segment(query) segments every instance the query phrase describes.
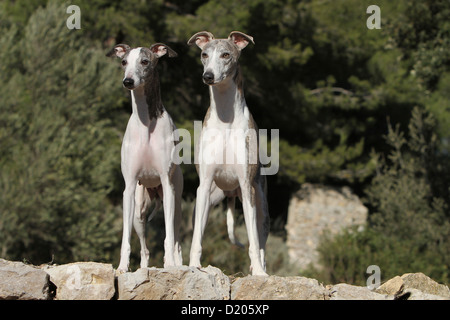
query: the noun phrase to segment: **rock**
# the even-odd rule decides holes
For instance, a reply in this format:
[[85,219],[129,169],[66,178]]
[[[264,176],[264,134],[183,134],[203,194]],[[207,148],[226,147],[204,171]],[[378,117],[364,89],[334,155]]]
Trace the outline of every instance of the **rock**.
[[230,300],[230,283],[229,278],[222,273],[220,269],[210,266],[200,269],[192,267],[181,266],[179,267],[172,267],[163,269],[159,268],[142,268],[133,273],[125,273],[118,276],[118,299],[121,300]]
[[393,296],[398,294],[401,293],[403,286],[403,281],[401,277],[400,276],[396,276],[378,287],[375,291],[382,294],[393,295]]
[[376,300],[450,300],[450,291],[448,287],[436,282],[422,273],[409,273],[391,279],[373,291],[365,287],[355,286],[344,283],[324,286],[314,279],[304,277],[256,276],[248,276],[240,278],[233,278],[232,282],[220,269],[210,266],[200,269],[184,266],[168,268],[142,268],[133,273],[125,273],[117,276],[117,286],[115,286],[115,272],[112,265],[92,262],[81,262],[58,266],[45,266],[40,268],[17,262],[13,262],[0,259],[0,299],[44,300],[54,298],[58,300],[108,300],[117,298],[123,300],[231,300]]
[[56,295],[55,299],[60,300],[109,300],[113,298],[115,294],[115,288],[114,284],[115,278],[115,273],[112,265],[92,262],[80,262],[63,265],[46,267],[45,271],[50,275],[50,280],[56,287]]
[[415,299],[420,296],[415,290],[419,291],[423,293],[422,297],[427,297],[424,295],[429,295],[438,296],[443,298],[450,299],[450,292],[448,287],[438,283],[422,273],[408,273],[401,276],[397,276],[389,280],[376,289],[376,292],[395,296],[399,298],[407,298],[411,296]]
[[401,276],[404,284],[404,288],[410,288],[419,290],[424,293],[450,298],[450,292],[448,287],[444,285],[438,283],[422,273],[408,273],[410,274],[405,274]]
[[450,298],[431,294],[425,293],[417,289],[407,288],[409,289],[404,290],[401,294],[396,297],[396,299],[401,300],[450,300]]
[[316,280],[303,277],[287,277],[271,276],[267,277],[261,276],[245,276],[247,277],[239,278],[231,284],[231,299],[234,300],[324,300],[326,295],[326,289]]
[[366,287],[362,287],[345,284],[337,284],[329,287],[329,299],[332,300],[391,300],[394,298],[389,296],[377,293],[370,290]]
[[362,229],[367,220],[368,210],[362,203],[356,195],[354,195],[348,187],[336,188],[318,185],[307,184],[303,184],[301,188],[292,198],[289,205],[287,222],[286,227],[288,252],[290,260],[301,268],[305,268],[311,263],[319,268],[317,248],[322,235],[325,233],[331,237],[337,234],[342,230],[354,226],[358,226]]
[[0,259],[0,300],[45,300],[50,299],[49,288],[49,277],[47,273],[36,267],[27,265],[20,262],[13,262],[2,259]]

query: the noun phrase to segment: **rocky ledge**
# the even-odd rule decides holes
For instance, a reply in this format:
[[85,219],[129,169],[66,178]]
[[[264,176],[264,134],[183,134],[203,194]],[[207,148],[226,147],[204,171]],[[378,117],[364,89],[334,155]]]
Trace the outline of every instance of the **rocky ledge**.
[[169,268],[148,268],[116,275],[113,265],[93,262],[80,262],[56,266],[43,266],[39,267],[0,259],[0,300],[109,300],[113,299],[128,300],[324,300],[450,300],[450,292],[447,286],[439,284],[422,273],[410,273],[392,278],[373,291],[367,288],[346,284],[324,285],[313,279],[303,277],[257,276],[233,277],[226,276],[220,269],[210,266],[200,269],[185,266]]

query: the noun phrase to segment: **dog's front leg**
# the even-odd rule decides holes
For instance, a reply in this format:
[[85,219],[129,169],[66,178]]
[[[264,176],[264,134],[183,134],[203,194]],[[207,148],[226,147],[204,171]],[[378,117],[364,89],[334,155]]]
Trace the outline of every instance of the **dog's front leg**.
[[201,266],[200,260],[202,252],[202,248],[201,244],[208,217],[209,210],[210,206],[210,191],[212,183],[212,179],[209,178],[205,179],[201,179],[200,184],[197,190],[196,204],[195,208],[194,227],[193,237],[191,246],[190,257],[190,265],[195,267],[200,268]]
[[168,176],[161,177],[161,181],[163,190],[163,201],[165,224],[165,228],[166,236],[164,242],[164,248],[165,252],[164,259],[164,267],[175,266],[175,259],[174,255],[175,243],[175,232],[174,228],[175,218],[175,190],[173,185]]
[[136,188],[135,195],[135,210],[134,214],[133,223],[135,230],[139,238],[141,247],[141,255],[140,268],[147,268],[149,259],[149,251],[146,245],[146,213],[150,204],[150,197],[146,188],[142,185],[138,184]]
[[182,255],[180,239],[180,229],[182,222],[182,213],[181,209],[183,186],[183,177],[182,172],[179,166],[177,166],[173,174],[172,178],[172,182],[174,187],[175,197],[174,222],[174,253],[175,265],[179,266],[183,265],[182,259]]
[[126,181],[126,186],[123,195],[123,231],[121,251],[121,256],[119,266],[117,270],[119,272],[127,272],[129,266],[130,248],[130,244],[131,234],[133,223],[133,216],[135,208],[135,193],[137,181],[133,181],[129,180],[131,181]]
[[262,257],[260,249],[260,238],[258,230],[257,211],[255,200],[255,190],[248,183],[244,183],[241,187],[242,193],[242,197],[244,216],[246,226],[248,235],[249,245],[249,253],[251,264],[252,275],[260,275],[267,276],[267,273],[265,271],[264,264],[261,260]]

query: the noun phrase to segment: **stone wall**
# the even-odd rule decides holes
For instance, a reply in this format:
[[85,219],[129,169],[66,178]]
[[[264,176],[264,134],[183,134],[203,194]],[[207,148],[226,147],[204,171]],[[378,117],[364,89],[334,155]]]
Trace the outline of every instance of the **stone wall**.
[[158,268],[137,269],[137,271],[116,275],[112,265],[92,262],[80,262],[57,266],[46,266],[38,267],[0,259],[0,300],[153,300],[323,300],[394,300],[398,299],[419,300],[450,300],[450,292],[448,287],[438,283],[421,273],[407,274],[393,278],[373,291],[365,287],[360,287],[347,284],[323,285],[316,280],[303,277],[249,276],[236,278],[227,276],[219,269],[211,266],[200,269],[185,266],[162,269]]
[[342,230],[352,226],[360,226],[362,229],[367,220],[368,210],[362,203],[358,197],[352,193],[348,187],[336,188],[320,185],[304,184],[298,192],[292,197],[289,205],[287,222],[285,227],[287,232],[287,244],[290,261],[301,268],[306,268],[310,263],[319,268],[318,261],[318,254],[317,249],[320,239],[326,232],[328,236],[334,236]]

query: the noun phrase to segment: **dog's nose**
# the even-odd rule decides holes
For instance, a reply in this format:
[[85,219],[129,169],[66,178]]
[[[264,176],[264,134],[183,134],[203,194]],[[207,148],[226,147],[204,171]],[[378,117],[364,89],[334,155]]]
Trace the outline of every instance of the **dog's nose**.
[[212,72],[208,71],[203,74],[203,79],[206,84],[212,84],[214,81],[214,74]]
[[134,85],[134,80],[131,78],[125,78],[123,81],[123,85],[127,88],[132,88]]

